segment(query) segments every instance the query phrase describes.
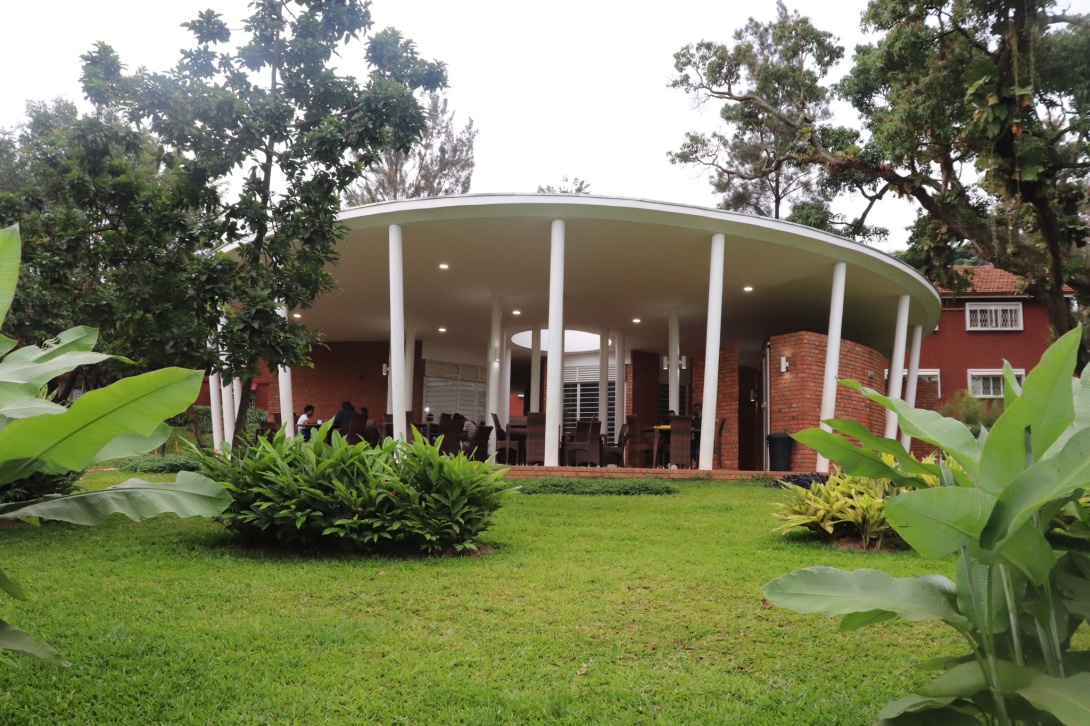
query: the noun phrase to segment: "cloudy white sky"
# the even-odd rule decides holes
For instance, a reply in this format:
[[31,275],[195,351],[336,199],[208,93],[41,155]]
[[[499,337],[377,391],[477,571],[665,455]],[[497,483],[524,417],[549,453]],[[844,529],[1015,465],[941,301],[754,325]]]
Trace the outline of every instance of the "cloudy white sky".
[[[692,168],[670,166],[665,153],[677,147],[687,129],[709,129],[715,118],[715,109],[694,110],[691,98],[667,87],[673,75],[673,53],[686,44],[704,39],[725,41],[751,16],[767,21],[775,15],[775,0],[734,3],[717,0],[671,0],[654,4],[643,0],[552,0],[545,4],[520,0],[374,0],[372,10],[376,28],[394,26],[416,42],[421,54],[448,64],[451,104],[462,121],[472,116],[478,131],[472,192],[533,192],[539,184],[558,184],[563,174],[587,179],[592,193],[715,206],[707,177]],[[179,26],[205,8],[214,7],[236,29],[246,13],[246,0],[56,0],[19,3],[5,9],[4,73],[0,75],[0,127],[19,123],[25,99],[80,98],[78,57],[100,39],[113,45],[127,65],[163,69],[177,61],[179,49],[191,46],[187,32]],[[866,0],[796,1],[787,4],[812,18],[818,27],[834,32],[848,51],[864,40],[858,25]],[[913,213],[909,204],[891,200],[872,214],[872,221],[891,228],[892,247],[903,240]],[[362,47],[343,59],[344,68],[362,73]],[[1072,10],[1090,11],[1090,0],[1072,0]],[[841,210],[850,214],[855,206],[846,203]]]

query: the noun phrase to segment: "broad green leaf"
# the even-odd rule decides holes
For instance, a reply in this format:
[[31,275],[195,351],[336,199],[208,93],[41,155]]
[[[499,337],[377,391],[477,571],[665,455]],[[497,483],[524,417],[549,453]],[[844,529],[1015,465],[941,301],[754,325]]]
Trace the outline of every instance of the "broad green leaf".
[[22,600],[26,600],[25,595],[19,583],[7,576],[0,567],[0,590],[2,590],[15,599]]
[[13,349],[18,343],[16,340],[0,335],[0,356],[3,356]]
[[[941,698],[927,697],[915,694],[907,696],[888,702],[878,714],[878,719],[892,719],[906,713],[926,712],[943,708],[954,702],[955,698]],[[933,714],[928,717],[934,719]]]
[[1073,400],[1075,423],[1079,429],[1090,427],[1090,366],[1085,366],[1081,376],[1073,382],[1074,395]]
[[0,620],[0,649],[23,654],[57,666],[70,666],[68,662],[63,660],[59,653],[49,645],[37,640],[22,630]]
[[863,627],[880,623],[896,618],[898,614],[885,610],[874,610],[860,613],[852,613],[844,616],[841,621],[839,627],[840,631],[845,632],[853,631]]
[[7,398],[19,395],[33,395],[52,378],[72,370],[78,366],[95,364],[111,358],[108,354],[89,352],[69,352],[44,362],[11,360],[11,354],[0,363],[0,397]]
[[816,450],[830,460],[838,463],[845,472],[853,475],[874,478],[888,478],[903,486],[915,487],[924,486],[923,482],[908,476],[886,464],[875,452],[855,446],[842,436],[815,427],[792,434],[792,438]]
[[1018,693],[1035,707],[1051,714],[1068,726],[1084,726],[1090,722],[1090,673],[1083,672],[1067,678],[1061,679],[1042,674],[1027,686],[1017,689]]
[[876,570],[862,569],[851,572],[823,566],[817,566],[794,571],[775,579],[763,587],[762,592],[771,603],[805,613],[819,613],[831,617],[859,613],[870,613],[877,610],[890,612],[910,620],[939,620],[958,626],[965,624],[967,620],[953,608],[955,586],[948,579],[937,576],[897,578]]
[[175,368],[168,368],[121,380],[105,388],[87,393],[80,397],[65,414],[16,420],[0,431],[0,449],[5,455],[0,461],[0,484],[8,483],[40,470],[50,474],[83,470],[111,440],[123,435],[150,436],[165,419],[182,411],[195,399],[203,376],[201,372]]
[[824,422],[833,429],[842,434],[856,439],[864,446],[881,453],[892,455],[906,473],[927,476],[939,476],[939,469],[937,464],[924,464],[911,455],[897,439],[888,439],[874,434],[864,425],[858,421],[842,419],[831,419]]
[[150,436],[126,435],[118,436],[104,446],[94,458],[91,463],[96,464],[114,459],[144,454],[161,446],[168,440],[172,433],[171,428],[164,423],[159,425]]
[[1003,543],[1001,549],[981,550],[976,552],[976,556],[987,562],[1004,561],[1023,573],[1030,581],[1039,586],[1047,585],[1050,574],[1055,565],[1056,555],[1042,533],[1037,528],[1031,520],[1023,525]]
[[1003,365],[1004,389],[1004,408],[1006,409],[1013,405],[1023,391],[1020,383],[1013,368],[1008,361],[1004,360]]
[[912,408],[903,401],[889,398],[852,380],[845,380],[843,384],[859,392],[867,398],[897,413],[901,430],[909,436],[931,444],[948,452],[971,475],[975,475],[978,471],[981,454],[979,443],[965,423],[941,415],[936,412]]
[[5,320],[13,299],[20,269],[21,253],[21,243],[18,225],[15,225],[0,229],[0,325]]
[[977,541],[995,503],[994,498],[977,489],[944,486],[907,492],[888,500],[886,515],[889,522],[903,539],[924,557],[933,558],[945,557],[970,541]]
[[1011,482],[1000,494],[989,521],[982,534],[981,542],[984,548],[993,549],[1012,533],[1032,518],[1033,514],[1050,501],[1068,496],[1080,489],[1090,485],[1090,429],[1085,429],[1074,435],[1056,456],[1036,463],[1016,477]]
[[6,401],[0,406],[0,417],[11,419],[19,419],[42,415],[54,415],[63,413],[67,411],[67,407],[36,397],[25,396]]
[[[938,705],[945,700],[953,703],[955,699],[926,699],[919,697],[920,701],[919,710],[907,710],[901,715],[877,721],[875,726],[938,726],[980,726],[980,722],[973,714],[979,710],[974,708],[972,713],[968,713],[963,707],[951,706],[942,707]],[[928,707],[925,703],[932,703],[936,705]],[[909,696],[902,700],[913,698]]]
[[[935,698],[968,698],[989,688],[980,666],[975,660],[955,666],[919,689],[917,693],[923,696]],[[1042,674],[1034,668],[1003,661],[997,661],[997,670],[1003,691],[1012,692],[1021,687],[1031,683]]]
[[193,472],[181,472],[174,483],[152,483],[134,478],[121,484],[97,491],[76,493],[72,495],[40,499],[28,502],[0,505],[0,519],[12,519],[34,516],[84,525],[98,524],[112,514],[122,514],[137,522],[165,513],[173,513],[183,518],[195,516],[211,517],[221,513],[232,501],[231,495],[224,487],[208,478]]
[[[958,610],[973,622],[979,631],[983,631],[987,624],[987,619],[991,618],[992,630],[998,633],[1008,631],[1010,623],[1004,590],[998,566],[990,566],[974,559],[971,560],[971,567],[966,568],[966,558],[958,558],[958,564],[956,580]],[[1018,577],[1018,583],[1024,588],[1025,578]],[[989,582],[989,572],[993,573]]]
[[45,342],[42,347],[30,345],[23,347],[7,356],[7,362],[27,362],[31,361],[41,363],[47,362],[69,353],[83,353],[93,351],[98,339],[98,329],[86,326],[77,326],[60,333],[56,338]]

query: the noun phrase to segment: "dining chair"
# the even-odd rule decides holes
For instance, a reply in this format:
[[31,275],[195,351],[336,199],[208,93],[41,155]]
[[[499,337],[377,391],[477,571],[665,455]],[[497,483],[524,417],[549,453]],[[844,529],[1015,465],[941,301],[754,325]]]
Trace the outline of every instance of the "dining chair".
[[620,467],[624,467],[626,459],[625,450],[629,437],[628,424],[622,424],[619,430],[617,439],[615,444],[606,444],[603,449],[602,458],[602,465],[607,466],[614,464]]
[[654,446],[653,433],[645,433],[640,429],[638,417],[630,414],[626,419],[629,435],[629,452],[628,463],[638,468],[647,468],[653,466]]
[[[566,452],[566,461],[568,466],[600,466],[601,460],[601,421],[596,418],[585,422],[578,422],[576,432],[571,440],[567,443]],[[585,426],[578,425],[585,423]]]
[[691,454],[692,438],[692,422],[689,417],[675,415],[670,418],[669,464],[681,469],[690,469],[692,462]]
[[514,452],[515,464],[518,464],[520,456],[520,447],[518,442],[510,440],[508,432],[501,427],[498,417],[496,413],[491,414],[494,424],[494,429],[497,433],[496,442],[496,460],[499,461],[501,453],[503,454],[503,463],[511,466],[511,453]]
[[540,412],[527,414],[527,431],[525,465],[545,465],[545,449],[546,427],[545,414]]

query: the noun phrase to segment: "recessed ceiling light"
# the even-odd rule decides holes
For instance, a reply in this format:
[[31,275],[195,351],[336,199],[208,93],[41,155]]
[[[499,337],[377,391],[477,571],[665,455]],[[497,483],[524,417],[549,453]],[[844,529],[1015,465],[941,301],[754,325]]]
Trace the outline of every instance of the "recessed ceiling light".
[[744,292],[752,292],[754,288],[751,286],[745,286],[743,289]]
[[632,322],[636,324],[639,324],[641,321],[641,319],[639,318],[633,318]]
[[297,319],[302,317],[301,313],[293,313],[293,318],[295,318]]
[[449,269],[449,264],[445,263],[441,263],[438,265],[439,269],[440,269],[444,270]]
[[438,332],[443,333],[447,332],[447,329],[444,327],[440,327],[439,329],[438,327]]
[[512,313],[514,315],[521,315],[521,311],[519,310],[513,310]]

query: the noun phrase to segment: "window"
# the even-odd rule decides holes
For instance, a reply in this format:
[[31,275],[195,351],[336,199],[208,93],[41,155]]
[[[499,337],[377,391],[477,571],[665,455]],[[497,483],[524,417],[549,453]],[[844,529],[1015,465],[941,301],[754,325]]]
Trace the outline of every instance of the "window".
[[[969,370],[968,375],[968,390],[973,397],[980,398],[1002,398],[1004,394],[1004,382],[1002,370]],[[1024,370],[1015,370],[1015,379],[1020,383],[1024,380]]]
[[[563,429],[565,433],[574,433],[577,419],[589,419],[597,416],[599,412],[599,387],[598,382],[599,370],[597,365],[589,366],[565,366],[565,373],[563,414]],[[613,440],[615,431],[614,424],[616,417],[615,366],[610,365],[607,370],[607,403],[608,419],[602,422],[602,434]]]
[[483,366],[427,360],[426,364],[424,384],[424,404],[436,418],[442,413],[461,413],[468,419],[475,421],[484,420],[485,415],[487,390],[487,369]]
[[1022,305],[1019,301],[1012,303],[966,303],[966,330],[971,331],[996,330],[1023,330],[1022,311]]

